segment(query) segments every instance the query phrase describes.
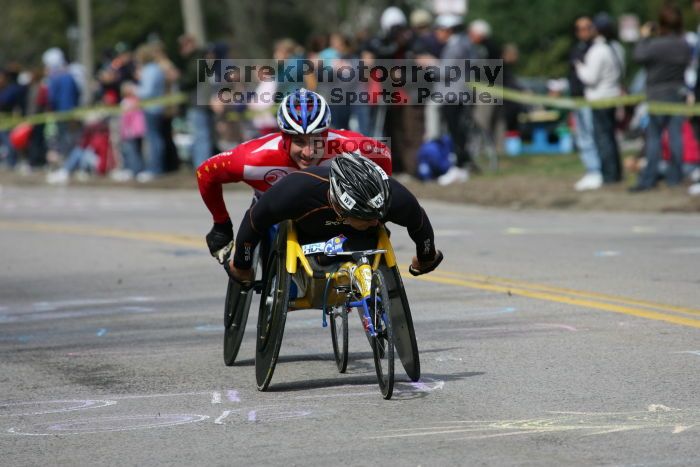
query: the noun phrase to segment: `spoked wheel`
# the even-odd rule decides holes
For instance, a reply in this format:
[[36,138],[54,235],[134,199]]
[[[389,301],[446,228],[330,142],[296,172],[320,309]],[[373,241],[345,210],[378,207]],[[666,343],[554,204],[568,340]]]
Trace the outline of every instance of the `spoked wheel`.
[[342,306],[331,308],[330,317],[330,327],[334,354],[339,373],[345,373],[348,361],[348,311]]
[[[241,285],[230,279],[229,279],[224,312],[224,323],[225,327],[223,349],[224,363],[228,366],[232,366],[234,363],[240,348],[243,338],[251,304],[254,293],[254,289],[242,290]],[[262,276],[262,269],[260,266],[260,259],[259,248],[255,249],[253,262],[256,270],[256,281],[260,280]]]
[[[283,336],[289,302],[290,276],[286,270],[284,261],[285,255],[284,241],[280,241],[275,249],[271,251],[263,289],[260,301],[257,330],[255,363],[257,386],[260,391],[265,391],[270,383],[278,357]],[[286,236],[280,229],[280,234],[284,240]]]
[[378,381],[384,399],[390,399],[393,393],[394,379],[394,348],[393,331],[391,322],[390,303],[389,295],[382,271],[376,270],[372,276],[372,287],[370,301],[370,314],[376,335],[371,338],[371,342]]

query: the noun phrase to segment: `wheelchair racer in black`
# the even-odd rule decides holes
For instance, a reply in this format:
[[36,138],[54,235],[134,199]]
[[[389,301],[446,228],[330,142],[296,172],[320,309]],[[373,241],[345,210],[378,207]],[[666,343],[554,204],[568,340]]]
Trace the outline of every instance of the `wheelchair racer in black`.
[[330,166],[318,166],[290,174],[270,188],[244,215],[240,225],[231,262],[224,265],[231,278],[247,286],[253,281],[253,252],[256,246],[271,227],[285,220],[293,220],[301,243],[321,242],[343,234],[347,239],[344,247],[349,250],[369,249],[376,247],[378,226],[390,222],[406,227],[409,235],[416,245],[416,253],[408,270],[414,275],[425,274],[435,269],[443,259],[442,253],[435,248],[433,230],[427,215],[413,194],[397,181],[389,178],[379,166],[368,159],[353,153],[347,153],[333,159]]

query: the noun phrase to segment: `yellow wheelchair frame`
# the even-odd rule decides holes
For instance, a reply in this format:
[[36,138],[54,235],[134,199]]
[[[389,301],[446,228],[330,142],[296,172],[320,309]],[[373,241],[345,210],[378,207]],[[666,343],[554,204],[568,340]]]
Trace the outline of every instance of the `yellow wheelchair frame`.
[[[398,354],[409,378],[413,381],[420,379],[420,364],[417,345],[409,306],[388,232],[383,226],[379,228],[376,248],[371,250],[337,253],[328,256],[350,255],[353,260],[343,261],[328,267],[314,265],[305,254],[292,221],[281,223],[272,245],[262,285],[256,347],[256,375],[259,390],[267,390],[279,355],[287,312],[304,309],[320,309],[324,311],[324,327],[327,315],[331,315],[331,332],[336,360],[340,372],[344,372],[347,364],[347,316],[351,309],[357,309],[373,352],[380,388],[384,397],[390,399],[393,388],[394,348]],[[342,317],[343,342],[344,350],[340,352],[335,318]],[[291,297],[291,281],[296,283],[300,296]]]
[[355,286],[359,291],[363,299],[370,296],[372,272],[377,270],[383,257],[387,267],[396,267],[396,259],[387,233],[384,228],[380,228],[374,258],[372,264],[358,264],[354,261],[344,261],[336,271],[319,274],[319,271],[314,271],[300,244],[295,230],[291,226],[287,232],[286,247],[286,269],[289,274],[296,275],[299,270],[298,266],[301,265],[301,271],[312,280],[305,296],[291,300],[289,304],[290,309],[320,309],[326,306],[340,306],[344,297],[339,294],[335,293],[327,297],[328,303],[318,302],[323,297],[318,293],[320,288],[325,287],[325,282],[329,280],[335,285]]

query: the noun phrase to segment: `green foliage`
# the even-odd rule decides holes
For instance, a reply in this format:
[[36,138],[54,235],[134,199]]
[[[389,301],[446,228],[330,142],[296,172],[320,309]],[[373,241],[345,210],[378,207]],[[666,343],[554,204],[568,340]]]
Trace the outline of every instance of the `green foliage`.
[[[291,37],[303,44],[311,33],[337,31],[343,22],[357,29],[357,18],[351,16],[363,8],[371,8],[376,14],[376,23],[383,9],[390,4],[398,5],[408,13],[412,9],[432,2],[425,0],[225,0],[202,0],[208,40],[225,40],[233,44],[233,54],[256,57],[269,54],[274,40],[283,37]],[[626,13],[637,14],[642,22],[654,19],[659,7],[666,0],[596,0],[574,1],[550,0],[470,0],[468,20],[483,18],[491,24],[497,41],[517,44],[521,52],[520,74],[528,76],[562,76],[566,73],[568,51],[573,42],[572,25],[576,17],[583,14],[594,15],[600,11],[609,11],[614,17]],[[62,47],[74,59],[76,51],[72,49],[66,34],[69,27],[77,25],[76,0],[0,0],[0,44],[0,64],[15,60],[30,66],[39,65],[42,52],[52,46]],[[180,3],[176,0],[92,0],[94,48],[97,64],[103,51],[122,41],[133,47],[154,33],[163,40],[172,58],[177,54],[176,38],[184,31]],[[686,28],[694,31],[698,20],[689,1],[678,1],[684,10]]]
[[0,50],[0,64],[16,61],[33,65],[38,65],[44,50],[51,46],[58,46],[67,51],[69,45],[66,32],[76,14],[74,1],[46,0],[34,0],[26,2],[19,2],[8,0],[0,0],[0,43],[4,45]]
[[[576,18],[581,15],[593,16],[599,12],[606,11],[615,17],[628,13],[639,15],[641,23],[655,19],[658,10],[665,0],[596,0],[574,1],[550,0],[471,0],[468,21],[477,18],[483,18],[491,24],[496,39],[502,43],[508,42],[517,44],[521,52],[521,61],[519,73],[526,76],[565,76],[567,68],[568,52],[574,41],[572,25]],[[685,2],[677,2],[684,8],[685,24],[689,30],[695,30],[698,18],[692,13],[692,7]]]

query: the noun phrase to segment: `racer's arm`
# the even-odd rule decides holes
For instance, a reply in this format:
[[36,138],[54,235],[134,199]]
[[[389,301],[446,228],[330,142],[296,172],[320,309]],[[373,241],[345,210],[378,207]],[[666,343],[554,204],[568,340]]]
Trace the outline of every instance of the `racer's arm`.
[[430,264],[438,258],[434,242],[434,233],[429,218],[413,194],[401,184],[394,179],[390,179],[392,193],[391,200],[391,204],[387,216],[382,220],[395,223],[402,226],[406,227],[409,235],[416,245],[416,258],[418,265],[426,265]]
[[223,223],[231,220],[224,201],[222,185],[226,183],[238,182],[243,180],[243,169],[245,157],[244,152],[244,146],[239,146],[233,150],[224,152],[216,155],[203,162],[197,169],[196,174],[200,193],[205,204],[213,216],[214,223]]
[[309,193],[315,183],[323,183],[322,179],[316,180],[310,175],[300,172],[289,174],[266,191],[252,207],[244,214],[237,234],[233,259],[233,264],[236,269],[245,270],[252,268],[252,258],[253,252],[263,235],[267,233],[271,227],[285,220],[299,218],[314,207],[307,202]]
[[214,222],[213,227],[206,236],[206,242],[212,256],[213,256],[222,264],[229,255],[234,237],[232,223],[226,208],[223,196],[222,184],[242,180],[243,164],[243,155],[234,150],[219,154],[203,162],[196,171],[200,193],[205,204],[212,214]]

